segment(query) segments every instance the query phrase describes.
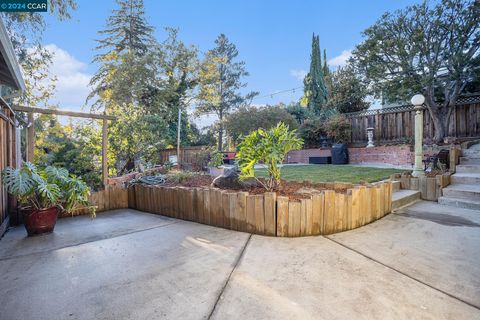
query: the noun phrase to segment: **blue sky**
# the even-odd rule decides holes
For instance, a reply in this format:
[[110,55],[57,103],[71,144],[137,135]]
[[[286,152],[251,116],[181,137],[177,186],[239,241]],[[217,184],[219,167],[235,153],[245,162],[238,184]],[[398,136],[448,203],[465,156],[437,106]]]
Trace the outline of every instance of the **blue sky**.
[[[312,32],[319,34],[321,48],[327,48],[327,58],[332,68],[341,63],[346,55],[361,39],[361,31],[375,22],[384,12],[402,8],[418,1],[397,0],[393,1],[352,0],[320,1],[250,1],[209,1],[179,0],[171,1],[145,0],[145,9],[148,22],[155,27],[157,40],[165,39],[164,27],[170,26],[180,28],[180,37],[185,43],[197,45],[201,52],[211,48],[215,39],[219,33],[224,33],[237,45],[240,59],[244,60],[250,75],[247,79],[249,91],[259,91],[261,96],[275,92],[301,86],[303,73],[308,70]],[[81,106],[88,91],[85,84],[97,68],[91,62],[94,53],[95,41],[98,37],[97,31],[102,29],[111,10],[116,7],[115,0],[78,0],[78,9],[71,20],[60,22],[48,17],[48,29],[44,36],[44,43],[57,53],[52,72],[59,76],[57,101],[62,108],[75,109]],[[293,93],[279,94],[272,97],[257,98],[254,102],[258,104],[270,104],[282,101],[287,102],[298,99],[302,93],[300,89]]]

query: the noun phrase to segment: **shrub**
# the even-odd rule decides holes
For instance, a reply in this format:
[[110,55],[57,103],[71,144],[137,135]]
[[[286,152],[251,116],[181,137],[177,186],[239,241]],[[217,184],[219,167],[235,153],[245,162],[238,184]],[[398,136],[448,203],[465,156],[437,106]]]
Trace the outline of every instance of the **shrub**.
[[215,152],[210,155],[210,159],[208,163],[208,166],[211,167],[218,167],[224,164],[223,161],[223,154],[219,152]]
[[328,136],[333,138],[336,143],[349,143],[351,139],[351,126],[347,118],[342,115],[338,114],[329,118],[325,123],[325,129]]
[[304,122],[299,129],[299,135],[303,140],[306,148],[315,148],[320,147],[320,137],[327,135],[325,128],[324,122],[318,118],[314,119],[309,119]]
[[185,171],[180,171],[178,172],[177,172],[166,175],[166,180],[169,181],[177,183],[181,183],[193,177],[194,175],[193,173]]
[[[290,130],[288,126],[281,122],[275,127],[268,130],[259,129],[250,133],[248,136],[244,137],[238,147],[237,159],[240,170],[240,179],[255,178],[265,189],[270,190],[276,189],[280,184],[280,168],[278,165],[283,162],[288,152],[302,147],[303,141],[297,135],[295,130]],[[269,177],[265,183],[256,178],[254,174],[254,166],[258,163],[262,163],[266,164]]]

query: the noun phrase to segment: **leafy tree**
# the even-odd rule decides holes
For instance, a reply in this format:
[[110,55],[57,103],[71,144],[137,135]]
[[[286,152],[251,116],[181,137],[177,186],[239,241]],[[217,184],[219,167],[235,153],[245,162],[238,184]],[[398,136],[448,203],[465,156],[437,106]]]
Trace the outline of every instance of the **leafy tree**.
[[479,29],[480,21],[480,5],[479,1],[459,0],[444,0],[433,6],[427,1],[390,13],[386,13],[372,26],[366,29],[363,33],[365,40],[353,50],[353,59],[358,69],[378,97],[383,96],[389,101],[408,101],[411,96],[421,92],[426,98],[426,106],[432,118],[435,130],[434,141],[439,142],[444,138],[451,114],[455,108],[457,99],[470,81],[474,78],[479,67],[480,35]]
[[[267,130],[259,129],[252,132],[242,140],[238,147],[237,159],[240,167],[240,179],[254,178],[266,189],[270,191],[280,186],[281,170],[278,164],[282,164],[289,151],[300,149],[304,143],[297,135],[295,130],[290,130],[288,126],[280,121],[276,126]],[[269,178],[264,182],[256,178],[254,172],[254,166],[258,163],[262,163],[266,164]]]
[[310,70],[304,79],[304,95],[301,101],[302,105],[307,107],[316,113],[319,113],[328,100],[328,92],[325,84],[324,73],[321,59],[319,41],[319,36],[312,35],[312,50],[311,55]]
[[315,115],[310,109],[303,107],[300,103],[294,102],[292,102],[286,106],[286,111],[292,115],[296,120],[299,125],[303,124],[306,120],[315,116]]
[[259,108],[251,106],[243,106],[234,112],[226,116],[224,123],[224,126],[227,130],[228,135],[236,142],[241,136],[246,136],[251,132],[261,128],[268,131],[270,128],[274,127],[280,122],[282,122],[294,130],[298,125],[295,118],[282,106],[268,106],[263,108]]
[[155,58],[154,62],[157,75],[153,85],[147,87],[141,99],[141,103],[147,110],[148,114],[160,114],[167,124],[167,143],[172,145],[176,144],[178,120],[178,109],[182,112],[181,131],[181,140],[182,144],[186,144],[190,141],[189,137],[192,133],[190,124],[188,118],[187,109],[194,97],[193,93],[198,83],[198,75],[199,65],[197,48],[193,46],[188,46],[178,39],[178,30],[173,28],[166,28],[168,35],[167,39],[160,44],[154,54]]
[[190,131],[189,144],[193,146],[216,146],[215,131],[213,127],[212,129],[212,126],[205,127],[201,129],[198,129],[198,127],[192,123],[190,126],[191,130]]
[[101,175],[101,131],[99,127],[93,120],[86,123],[82,122],[63,126],[58,120],[57,116],[43,114],[36,118],[34,123],[36,136],[35,145],[34,161],[38,166],[43,168],[49,166],[63,167],[76,176],[81,176],[86,183],[93,189],[98,189],[102,186]]
[[344,67],[339,67],[333,72],[329,76],[330,96],[329,97],[328,106],[336,109],[338,112],[343,113],[355,112],[364,110],[368,108],[370,104],[365,100],[368,92],[367,88],[357,75],[352,66],[346,66]]
[[241,81],[244,76],[248,76],[248,72],[245,69],[245,62],[241,61],[235,61],[238,55],[238,51],[235,45],[229,41],[225,34],[220,34],[215,41],[215,47],[207,52],[200,69],[199,82],[198,106],[197,110],[199,114],[213,112],[219,117],[218,130],[218,150],[222,150],[223,140],[223,119],[231,110],[236,108],[252,99],[257,93],[250,93],[244,96],[238,91],[247,85]]
[[[52,53],[43,46],[42,41],[43,34],[47,27],[44,13],[32,12],[1,12],[0,16],[4,22],[9,36],[23,73],[26,89],[21,96],[14,98],[14,103],[30,106],[45,106],[54,93],[56,85],[56,78],[50,75],[49,71],[52,61]],[[77,9],[76,0],[49,0],[48,6],[49,10],[49,14],[60,20],[71,19],[70,12]],[[1,88],[5,91],[2,95],[7,98],[11,93],[10,89],[6,88]]]

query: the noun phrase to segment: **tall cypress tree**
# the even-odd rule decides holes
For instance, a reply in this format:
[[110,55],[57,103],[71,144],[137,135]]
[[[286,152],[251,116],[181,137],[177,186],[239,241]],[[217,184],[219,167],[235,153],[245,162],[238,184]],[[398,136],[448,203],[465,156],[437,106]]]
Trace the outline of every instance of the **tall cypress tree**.
[[326,49],[324,49],[323,52],[323,73],[325,78],[327,78],[329,76],[330,72],[329,68],[327,64]]
[[304,80],[304,95],[302,98],[302,104],[306,106],[316,113],[319,113],[324,105],[326,104],[328,96],[328,92],[325,84],[324,75],[321,59],[321,53],[319,43],[319,36],[312,35],[312,47],[310,69]]

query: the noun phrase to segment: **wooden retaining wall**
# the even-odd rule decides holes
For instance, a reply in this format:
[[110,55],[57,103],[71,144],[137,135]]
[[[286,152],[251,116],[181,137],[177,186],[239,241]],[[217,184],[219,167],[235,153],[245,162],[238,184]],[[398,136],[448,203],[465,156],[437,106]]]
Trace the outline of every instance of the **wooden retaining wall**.
[[404,174],[400,175],[398,174],[392,175],[391,180],[400,181],[400,188],[410,190],[417,190],[421,192],[421,199],[431,201],[437,201],[440,196],[442,196],[442,190],[450,184],[451,174],[450,172],[446,172],[448,173],[438,175],[434,177],[414,177],[408,174]]
[[130,208],[171,217],[234,230],[271,236],[290,237],[329,234],[357,228],[376,220],[391,212],[392,206],[392,182],[385,182],[367,186],[363,186],[347,189],[346,193],[342,193],[328,190],[312,195],[310,199],[292,200],[287,197],[278,196],[274,193],[267,193],[260,195],[252,195],[246,192],[229,192],[218,189],[151,186],[137,185],[128,190],[128,204]]
[[[128,190],[119,186],[111,186],[107,185],[105,189],[97,192],[92,193],[89,198],[91,205],[95,207],[97,213],[110,210],[127,208],[129,207]],[[74,216],[90,214],[91,210],[90,208],[85,208],[75,211],[73,215]],[[63,214],[62,217],[66,217],[73,216],[71,214]]]

